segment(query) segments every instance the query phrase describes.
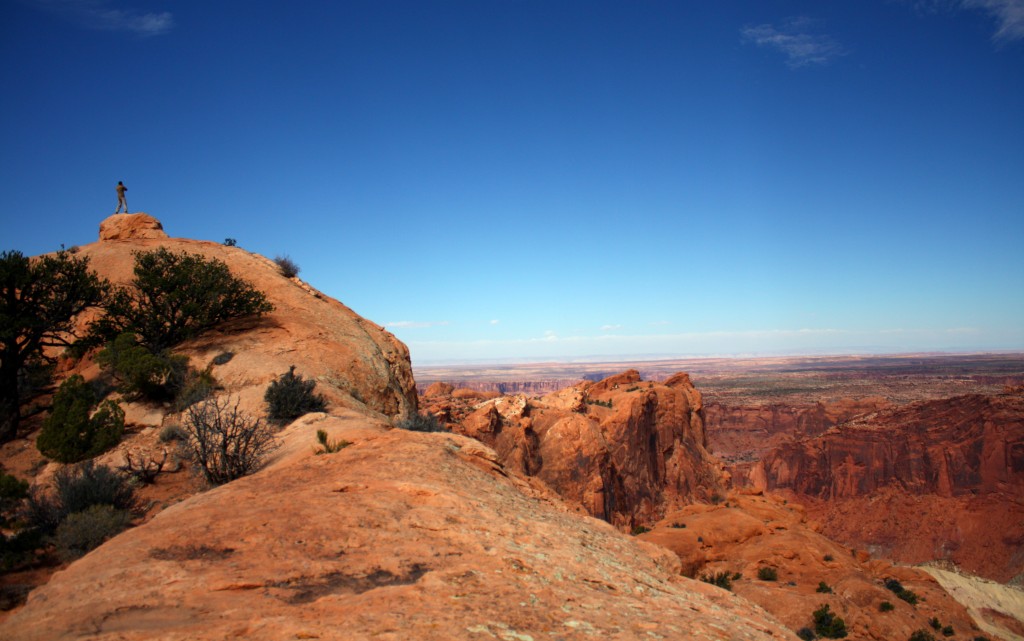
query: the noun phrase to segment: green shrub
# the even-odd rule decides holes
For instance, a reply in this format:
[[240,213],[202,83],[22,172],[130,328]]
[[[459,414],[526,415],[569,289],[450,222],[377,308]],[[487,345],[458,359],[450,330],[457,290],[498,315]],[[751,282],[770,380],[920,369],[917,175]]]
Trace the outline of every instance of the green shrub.
[[729,572],[712,572],[701,576],[701,581],[715,585],[721,588],[726,589],[731,591],[732,587],[732,580]]
[[298,275],[300,268],[289,256],[285,255],[286,256],[276,256],[274,260],[281,272],[281,274],[287,278],[292,278]]
[[30,493],[27,509],[28,519],[32,526],[45,534],[51,533],[70,515],[87,509],[95,505],[107,505],[132,513],[138,506],[133,488],[127,478],[110,468],[87,461],[81,465],[65,467],[54,474],[54,491],[52,496]]
[[67,562],[77,559],[130,526],[131,516],[127,511],[105,504],[91,505],[86,510],[70,514],[57,528],[54,541],[58,557]]
[[186,412],[185,429],[188,434],[188,446],[196,468],[210,485],[220,485],[255,472],[262,464],[265,457],[276,445],[273,433],[260,419],[252,417],[239,409],[239,403],[226,398],[222,400],[215,397],[190,406]]
[[188,434],[180,425],[172,424],[164,427],[160,432],[158,438],[161,443],[168,443],[174,441],[184,441],[188,439]]
[[932,617],[929,621],[929,625],[936,630],[940,630],[942,626],[941,622],[936,617]]
[[435,416],[416,413],[406,418],[399,421],[396,425],[397,428],[410,431],[425,432],[439,432],[446,431]]
[[847,632],[844,620],[832,612],[828,604],[823,604],[820,608],[812,613],[812,617],[815,624],[815,631],[820,636],[828,638],[843,638],[847,636]]
[[104,303],[108,314],[97,324],[96,333],[107,341],[124,332],[139,336],[139,342],[153,353],[158,353],[217,325],[234,318],[271,312],[273,308],[264,295],[249,283],[232,275],[227,265],[219,260],[185,252],[176,253],[162,247],[154,250],[135,252],[134,277],[130,287],[116,287]]
[[777,569],[776,568],[764,566],[759,568],[757,574],[758,578],[763,581],[777,581],[778,577]]
[[833,589],[829,585],[823,581],[821,581],[818,586],[816,590],[817,593],[824,593],[829,594],[833,593]]
[[137,343],[134,334],[124,333],[109,343],[97,356],[97,361],[101,367],[111,371],[119,383],[118,389],[127,400],[136,400],[167,401],[176,397],[184,386],[189,370],[188,359],[180,355],[175,355],[166,350],[156,353]]
[[823,559],[826,562],[832,562],[834,559],[833,555],[829,554],[826,554]]
[[946,625],[941,629],[941,633],[946,637],[954,636],[955,632],[954,628],[950,625]]
[[37,439],[37,447],[44,456],[65,463],[77,462],[100,454],[118,443],[124,430],[124,411],[113,401],[104,401],[91,417],[90,412],[96,404],[96,394],[80,375],[73,375],[63,382],[54,398],[52,411],[45,421]]
[[920,598],[911,590],[905,589],[899,581],[893,578],[887,578],[884,582],[885,587],[894,593],[899,598],[907,602],[912,605],[916,605]]
[[798,637],[804,641],[812,641],[817,638],[815,632],[811,629],[807,627],[801,627],[796,633]]
[[334,440],[329,440],[327,432],[321,429],[317,429],[317,439],[321,446],[321,448],[314,453],[318,455],[323,454],[331,454],[339,451],[352,444],[352,443],[344,439]]
[[895,606],[891,602],[887,601],[882,601],[879,606],[879,612],[889,612],[894,610]]
[[634,537],[635,536],[646,533],[651,531],[651,528],[643,525],[636,525],[632,528],[631,533]]
[[189,368],[182,386],[175,397],[174,408],[179,412],[194,404],[209,398],[219,386],[212,373],[212,366],[208,367],[202,371]]
[[928,631],[923,629],[919,629],[911,634],[907,641],[936,641],[935,637]]
[[264,399],[268,406],[268,414],[271,420],[282,422],[287,422],[311,412],[317,412],[326,410],[326,402],[324,397],[313,392],[316,385],[315,380],[304,380],[302,376],[295,374],[294,364],[288,371],[270,383],[264,395]]
[[7,571],[25,559],[32,546],[26,544],[27,539],[24,533],[17,527],[16,518],[22,504],[27,497],[29,485],[26,481],[20,480],[13,476],[0,471],[0,571]]

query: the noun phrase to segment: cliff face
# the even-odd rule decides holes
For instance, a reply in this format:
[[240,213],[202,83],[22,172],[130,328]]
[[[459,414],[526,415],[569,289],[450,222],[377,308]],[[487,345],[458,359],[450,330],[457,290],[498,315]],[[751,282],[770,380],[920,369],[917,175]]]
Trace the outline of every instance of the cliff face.
[[199,369],[205,368],[215,356],[229,352],[234,354],[228,362],[212,367],[215,378],[229,390],[242,398],[245,409],[262,414],[262,394],[269,382],[296,364],[298,374],[317,380],[317,391],[341,406],[393,415],[415,412],[418,402],[407,348],[389,332],[296,278],[285,278],[273,261],[243,249],[211,242],[167,237],[159,221],[145,214],[111,216],[101,224],[100,242],[79,247],[80,254],[89,258],[91,268],[114,283],[125,284],[131,280],[134,263],[133,252],[165,247],[174,252],[184,251],[223,261],[235,276],[247,280],[264,293],[276,309],[258,320],[242,319],[222,326],[174,349],[188,356]]
[[757,487],[791,492],[824,527],[824,532],[833,538],[903,562],[920,562],[947,559],[974,573],[1004,582],[1024,571],[1024,497],[1024,395],[1017,393],[993,396],[971,395],[918,403],[865,416],[831,429],[820,436],[786,443],[769,452],[750,472],[748,482]]
[[[174,505],[143,525],[123,533],[74,563],[30,595],[25,607],[0,624],[0,637],[25,641],[80,638],[103,640],[182,639],[407,639],[449,641],[455,639],[597,639],[688,638],[739,640],[797,639],[761,608],[705,584],[680,577],[678,560],[668,551],[622,534],[604,522],[574,514],[555,496],[501,466],[491,449],[461,436],[387,430],[384,425],[353,411],[340,411],[337,416],[309,415],[284,430],[276,460],[262,471]],[[313,455],[317,428],[354,443],[336,454]]]
[[566,498],[581,505],[589,514],[623,527],[653,521],[670,508],[718,492],[726,481],[718,463],[707,453],[701,396],[684,373],[660,383],[642,381],[636,369],[594,383],[586,382],[534,400],[524,396],[504,397],[483,403],[454,429],[494,447],[503,463],[524,474],[537,477]]
[[950,399],[913,404],[908,407],[884,411],[841,426],[818,437],[786,443],[765,456],[760,472],[766,489],[788,488],[802,494],[825,499],[861,496],[892,486],[913,494],[934,494],[945,497],[1005,491],[1020,492],[1024,487],[1024,397],[1019,395],[1000,397],[969,395]]

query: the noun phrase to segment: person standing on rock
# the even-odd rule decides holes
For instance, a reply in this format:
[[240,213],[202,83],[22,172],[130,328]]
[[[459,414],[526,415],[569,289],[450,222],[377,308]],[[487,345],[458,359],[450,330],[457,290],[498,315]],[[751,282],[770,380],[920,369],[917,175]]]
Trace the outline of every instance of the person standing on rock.
[[119,213],[123,204],[124,209],[124,213],[128,214],[128,210],[127,203],[125,193],[127,189],[120,180],[116,186],[116,190],[118,195],[118,203],[116,211],[115,209],[115,214]]

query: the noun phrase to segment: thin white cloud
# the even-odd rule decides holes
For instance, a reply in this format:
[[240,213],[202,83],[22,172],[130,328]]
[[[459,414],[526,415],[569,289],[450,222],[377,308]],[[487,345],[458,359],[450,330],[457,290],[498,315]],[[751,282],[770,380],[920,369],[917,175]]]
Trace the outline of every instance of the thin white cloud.
[[174,26],[174,18],[170,12],[145,12],[134,10],[124,10],[112,8],[110,0],[27,0],[28,4],[50,13],[84,28],[103,31],[125,32],[144,37],[160,35],[169,32]]
[[500,322],[501,321],[497,319],[493,319],[489,321],[490,326],[491,325],[498,325]]
[[385,323],[385,328],[426,328],[440,326],[446,326],[450,324],[448,320],[442,321],[415,321],[404,320],[400,321],[396,321]]
[[801,17],[787,20],[780,25],[764,24],[744,27],[741,31],[742,40],[763,47],[769,47],[786,55],[786,64],[793,69],[812,66],[824,66],[835,58],[846,53],[845,49],[836,41],[828,35],[814,34],[808,32],[813,23],[810,19]]
[[998,25],[997,32],[992,36],[995,41],[1008,41],[1024,39],[1024,0],[963,0],[962,5],[967,8],[984,10],[994,17]]
[[600,327],[601,331],[612,331],[621,329],[624,327],[620,324],[607,324]]

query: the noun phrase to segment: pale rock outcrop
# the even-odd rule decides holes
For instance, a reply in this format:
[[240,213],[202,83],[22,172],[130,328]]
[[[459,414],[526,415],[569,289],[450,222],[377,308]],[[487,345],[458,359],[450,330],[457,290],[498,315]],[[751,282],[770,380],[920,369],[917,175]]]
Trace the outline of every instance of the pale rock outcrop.
[[163,239],[169,236],[164,232],[161,222],[155,218],[145,213],[126,214],[114,214],[100,223],[99,234],[99,241],[106,241],[140,239]]

